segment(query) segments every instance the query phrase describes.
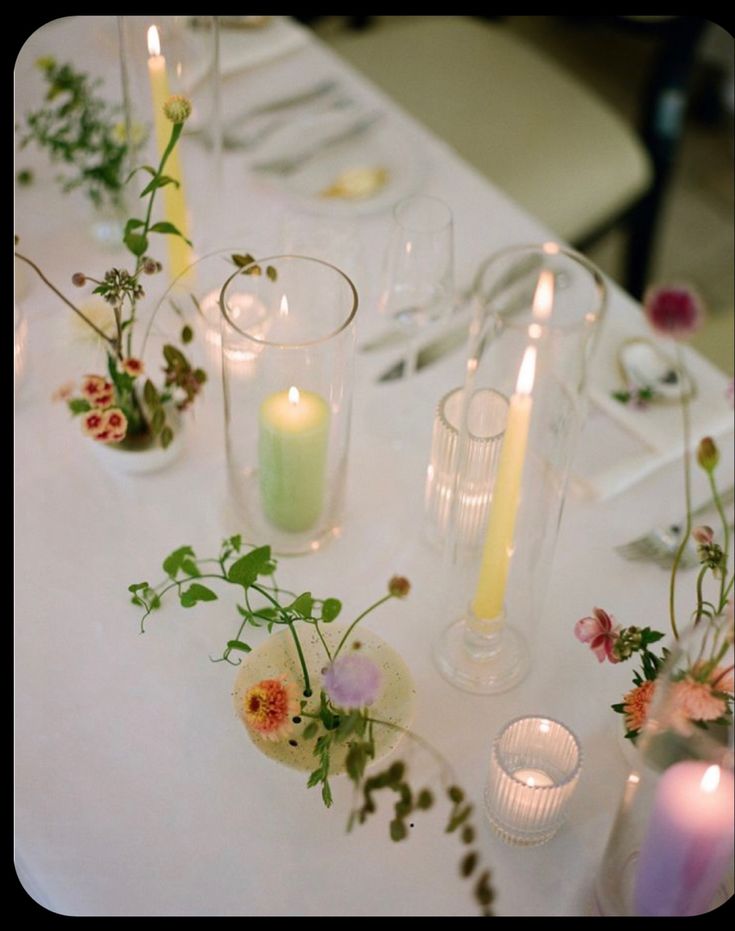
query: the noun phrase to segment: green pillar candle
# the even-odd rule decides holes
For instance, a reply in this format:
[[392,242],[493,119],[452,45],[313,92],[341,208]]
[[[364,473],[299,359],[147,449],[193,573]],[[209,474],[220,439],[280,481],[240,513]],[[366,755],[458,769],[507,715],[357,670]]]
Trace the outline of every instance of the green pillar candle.
[[261,404],[259,416],[259,466],[261,499],[264,513],[269,521],[279,529],[292,532],[306,531],[314,525],[322,511],[324,499],[330,412],[326,402],[319,394],[292,388],[270,395]]

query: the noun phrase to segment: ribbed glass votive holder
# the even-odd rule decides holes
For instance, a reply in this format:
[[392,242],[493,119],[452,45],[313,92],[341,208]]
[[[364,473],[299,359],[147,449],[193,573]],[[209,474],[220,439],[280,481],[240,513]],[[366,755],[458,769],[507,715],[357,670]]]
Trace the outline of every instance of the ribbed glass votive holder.
[[566,818],[568,805],[579,778],[582,756],[578,740],[570,730],[558,721],[544,717],[521,717],[507,723],[493,742],[489,775],[485,790],[486,813],[493,828],[506,843],[528,846],[540,845],[550,840]]

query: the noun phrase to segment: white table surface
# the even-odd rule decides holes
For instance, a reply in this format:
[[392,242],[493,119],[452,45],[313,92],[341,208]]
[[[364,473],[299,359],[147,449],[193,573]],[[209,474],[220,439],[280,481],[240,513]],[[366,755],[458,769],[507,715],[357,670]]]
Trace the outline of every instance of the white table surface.
[[[186,542],[202,555],[215,551],[224,532],[224,448],[220,385],[213,379],[196,405],[185,457],[163,473],[137,477],[107,472],[51,393],[60,383],[99,367],[100,353],[78,339],[66,309],[35,280],[20,303],[28,321],[28,373],[15,402],[15,564],[16,864],[27,891],[46,908],[68,915],[472,915],[477,912],[467,883],[458,878],[459,843],[443,834],[443,810],[416,819],[410,840],[394,845],[388,838],[389,807],[349,835],[344,831],[352,790],[346,779],[334,780],[335,805],[327,812],[301,773],[274,765],[254,749],[230,705],[234,669],[209,662],[235,630],[234,593],[186,613],[173,604],[152,618],[143,637],[126,586],[153,574],[167,552]],[[608,708],[630,686],[631,666],[602,668],[572,634],[575,620],[602,605],[623,622],[666,627],[667,574],[654,565],[625,563],[612,548],[656,524],[681,516],[682,486],[679,464],[671,464],[604,505],[568,497],[547,605],[535,629],[536,665],[527,680],[510,693],[484,699],[457,691],[438,676],[429,653],[434,636],[450,619],[437,606],[453,582],[442,575],[442,557],[424,541],[422,498],[433,410],[441,395],[462,380],[461,352],[417,375],[415,419],[405,425],[408,444],[398,453],[377,428],[380,409],[393,403],[402,383],[375,386],[374,374],[387,361],[358,358],[346,513],[342,537],[312,557],[283,561],[283,583],[342,598],[349,615],[380,595],[389,576],[404,573],[414,586],[407,602],[393,602],[370,618],[369,626],[399,650],[411,666],[418,693],[415,729],[445,752],[480,808],[491,740],[506,720],[527,712],[557,717],[576,731],[584,749],[583,773],[568,821],[551,844],[530,850],[505,846],[478,814],[482,857],[491,868],[498,916],[592,914],[591,890],[627,768],[615,737],[620,719]],[[423,189],[444,199],[454,211],[458,284],[466,287],[479,261],[502,246],[543,240],[552,235],[311,37],[302,49],[245,75],[253,101],[335,74],[359,98],[377,103],[420,149],[429,169]],[[98,271],[125,256],[104,254],[87,236],[89,212],[81,196],[61,197],[42,156],[22,153],[17,166],[36,165],[38,182],[16,194],[16,232],[54,280],[67,283],[73,270]],[[243,243],[254,254],[278,251],[282,219],[294,209],[289,198],[250,177],[236,153],[226,158],[227,210],[203,230],[208,191],[202,151],[187,151],[187,194],[205,247]],[[17,60],[16,83],[18,115],[40,98],[32,61],[49,51],[64,61],[95,35],[115,45],[109,17],[56,20],[32,36]],[[388,211],[353,222],[364,260],[354,274],[361,295],[357,339],[375,334],[383,325],[375,310],[375,284],[391,215]],[[613,284],[609,313],[621,321],[640,313],[635,303]],[[733,451],[725,448],[723,470],[729,469]],[[697,474],[695,495],[705,496]]]

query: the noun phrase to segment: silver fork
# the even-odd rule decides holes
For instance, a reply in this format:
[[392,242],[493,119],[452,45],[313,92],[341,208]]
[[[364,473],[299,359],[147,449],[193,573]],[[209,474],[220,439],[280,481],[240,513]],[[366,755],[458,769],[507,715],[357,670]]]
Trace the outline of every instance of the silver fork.
[[[640,537],[626,544],[615,547],[616,551],[625,558],[631,560],[645,560],[655,562],[663,568],[671,568],[677,550],[681,542],[685,522],[683,518],[678,524],[657,527]],[[680,566],[684,569],[692,568],[699,563],[695,545],[690,540],[681,557]],[[692,512],[692,518],[696,518],[714,509],[714,501],[711,499]],[[720,496],[723,508],[733,501],[735,489],[731,487]]]

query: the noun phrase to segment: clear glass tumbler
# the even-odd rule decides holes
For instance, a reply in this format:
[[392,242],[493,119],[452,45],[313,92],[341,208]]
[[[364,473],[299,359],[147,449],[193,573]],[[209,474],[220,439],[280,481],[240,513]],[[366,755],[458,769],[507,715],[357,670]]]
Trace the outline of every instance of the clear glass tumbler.
[[[349,439],[357,293],[350,279],[336,267],[311,257],[282,255],[264,258],[236,270],[227,279],[219,295],[222,318],[222,361],[228,479],[234,505],[248,539],[271,546],[280,555],[296,555],[316,550],[339,531],[344,493]],[[232,308],[248,305],[246,323],[234,315]]]

